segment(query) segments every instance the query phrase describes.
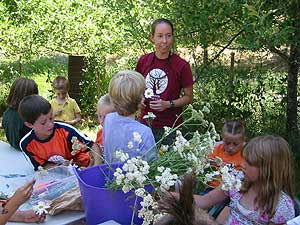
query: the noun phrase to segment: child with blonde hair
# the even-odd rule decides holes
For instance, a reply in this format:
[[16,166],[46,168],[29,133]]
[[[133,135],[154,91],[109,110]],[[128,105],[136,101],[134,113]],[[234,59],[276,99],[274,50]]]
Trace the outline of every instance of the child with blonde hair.
[[55,92],[55,98],[53,98],[50,102],[53,111],[54,117],[55,120],[59,121],[63,121],[71,125],[75,125],[77,123],[81,121],[81,114],[80,116],[81,111],[75,99],[69,97],[68,93],[69,89],[69,82],[66,78],[61,76],[57,76],[53,81],[52,86]]
[[[213,152],[208,156],[216,162],[216,166],[221,166],[217,164],[219,158],[222,160],[221,164],[226,165],[230,168],[234,169],[241,170],[241,164],[243,161],[242,150],[245,144],[245,129],[243,124],[240,120],[235,119],[231,120],[225,120],[222,131],[222,142],[215,146]],[[221,183],[217,180],[213,180],[209,185],[210,189],[215,188]]]
[[[222,131],[222,142],[215,146],[213,152],[209,156],[211,159],[211,164],[216,166],[217,169],[219,166],[224,165],[231,169],[241,170],[241,165],[243,161],[242,150],[245,144],[245,129],[243,124],[241,120],[235,119],[230,120],[225,120]],[[226,221],[229,211],[228,207],[226,207],[229,203],[228,199],[223,202],[216,205],[207,211],[208,213],[215,218],[217,218],[218,222]],[[202,195],[209,192],[220,185],[219,178],[211,181],[208,185],[203,192],[199,193]]]
[[220,186],[203,196],[194,196],[197,205],[202,209],[206,209],[229,198],[230,200],[230,214],[226,222],[227,225],[250,224],[283,224],[295,217],[294,205],[293,205],[291,185],[291,154],[288,143],[282,138],[277,136],[268,135],[254,138],[245,146],[242,153],[244,160],[241,166],[244,176],[244,180],[240,191],[235,188],[227,192],[222,190]]
[[98,121],[101,126],[100,130],[98,131],[95,143],[101,145],[99,146],[103,146],[103,127],[104,119],[107,114],[115,111],[110,101],[110,98],[108,94],[105,94],[99,98],[97,106],[97,111]]
[[109,94],[111,102],[116,112],[107,114],[104,123],[103,131],[104,143],[104,154],[106,162],[111,163],[120,161],[116,156],[116,151],[120,150],[128,154],[129,158],[137,156],[141,156],[146,159],[154,158],[156,154],[155,142],[154,137],[150,128],[135,120],[135,114],[140,106],[145,88],[145,81],[143,77],[140,73],[133,71],[120,71],[111,79],[109,86]]

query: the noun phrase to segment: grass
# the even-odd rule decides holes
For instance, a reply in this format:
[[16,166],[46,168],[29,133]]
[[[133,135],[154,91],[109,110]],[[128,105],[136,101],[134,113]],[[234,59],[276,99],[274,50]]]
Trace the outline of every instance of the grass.
[[90,123],[92,122],[87,122],[85,119],[83,122],[77,125],[76,126],[77,129],[81,131],[81,132],[89,137],[93,140],[96,140],[96,136],[99,129],[99,127],[97,123],[96,123],[92,125]]
[[7,141],[7,139],[6,138],[4,129],[0,129],[0,141],[8,142]]

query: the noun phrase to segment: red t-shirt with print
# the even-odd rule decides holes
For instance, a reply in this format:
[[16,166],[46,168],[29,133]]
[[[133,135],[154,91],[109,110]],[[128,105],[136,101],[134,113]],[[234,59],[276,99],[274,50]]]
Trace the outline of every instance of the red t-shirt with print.
[[[139,59],[135,70],[140,73],[145,77],[146,84],[146,88],[152,89],[154,94],[160,97],[160,99],[168,101],[179,99],[182,89],[189,87],[193,85],[193,78],[191,69],[189,63],[177,55],[172,53],[167,59],[158,59],[153,52],[148,54],[144,55]],[[157,116],[152,122],[152,128],[162,128],[165,126],[172,127],[174,123],[177,118],[182,112],[182,107],[169,108],[161,112],[150,109],[149,105],[147,104],[146,108],[141,111],[141,121],[145,124],[147,124],[145,120],[142,119],[148,112],[152,112]],[[176,121],[175,126],[182,123],[182,116]]]

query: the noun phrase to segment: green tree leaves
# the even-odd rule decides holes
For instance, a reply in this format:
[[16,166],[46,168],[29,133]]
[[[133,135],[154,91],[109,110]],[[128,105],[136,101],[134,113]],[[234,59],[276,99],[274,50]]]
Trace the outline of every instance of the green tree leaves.
[[[0,53],[6,57],[12,57],[24,60],[34,55],[43,55],[54,51],[74,55],[84,55],[91,61],[88,65],[94,68],[88,68],[90,74],[88,84],[93,84],[95,88],[90,94],[96,96],[107,91],[106,86],[110,76],[118,69],[133,69],[139,56],[154,49],[149,39],[150,25],[155,18],[165,17],[169,19],[175,24],[175,49],[184,48],[190,58],[198,77],[200,73],[207,73],[209,68],[203,66],[202,59],[206,62],[219,57],[219,51],[207,51],[214,48],[231,47],[238,50],[263,51],[267,49],[279,55],[291,66],[289,76],[291,81],[296,81],[299,62],[300,21],[298,0],[278,1],[254,0],[214,0],[172,0],[69,0],[1,0],[0,5]],[[293,112],[292,123],[297,125],[295,118],[297,87],[290,82],[288,94],[293,93],[293,97],[287,103],[293,106],[286,113]],[[104,79],[103,86],[99,87],[96,83],[100,79]],[[204,52],[198,50],[201,46]],[[293,126],[295,131],[297,126]],[[93,76],[97,78],[93,80]]]

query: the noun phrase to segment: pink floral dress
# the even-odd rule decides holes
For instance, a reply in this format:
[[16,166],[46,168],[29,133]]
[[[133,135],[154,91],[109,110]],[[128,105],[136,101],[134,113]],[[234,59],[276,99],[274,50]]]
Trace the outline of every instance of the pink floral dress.
[[285,192],[281,192],[275,214],[270,220],[267,215],[261,215],[258,210],[251,211],[242,206],[239,202],[243,195],[242,193],[239,193],[235,188],[228,193],[231,201],[230,204],[231,211],[230,209],[230,215],[225,225],[263,225],[267,224],[271,222],[275,224],[284,224],[289,220],[295,217],[295,214],[293,201]]

